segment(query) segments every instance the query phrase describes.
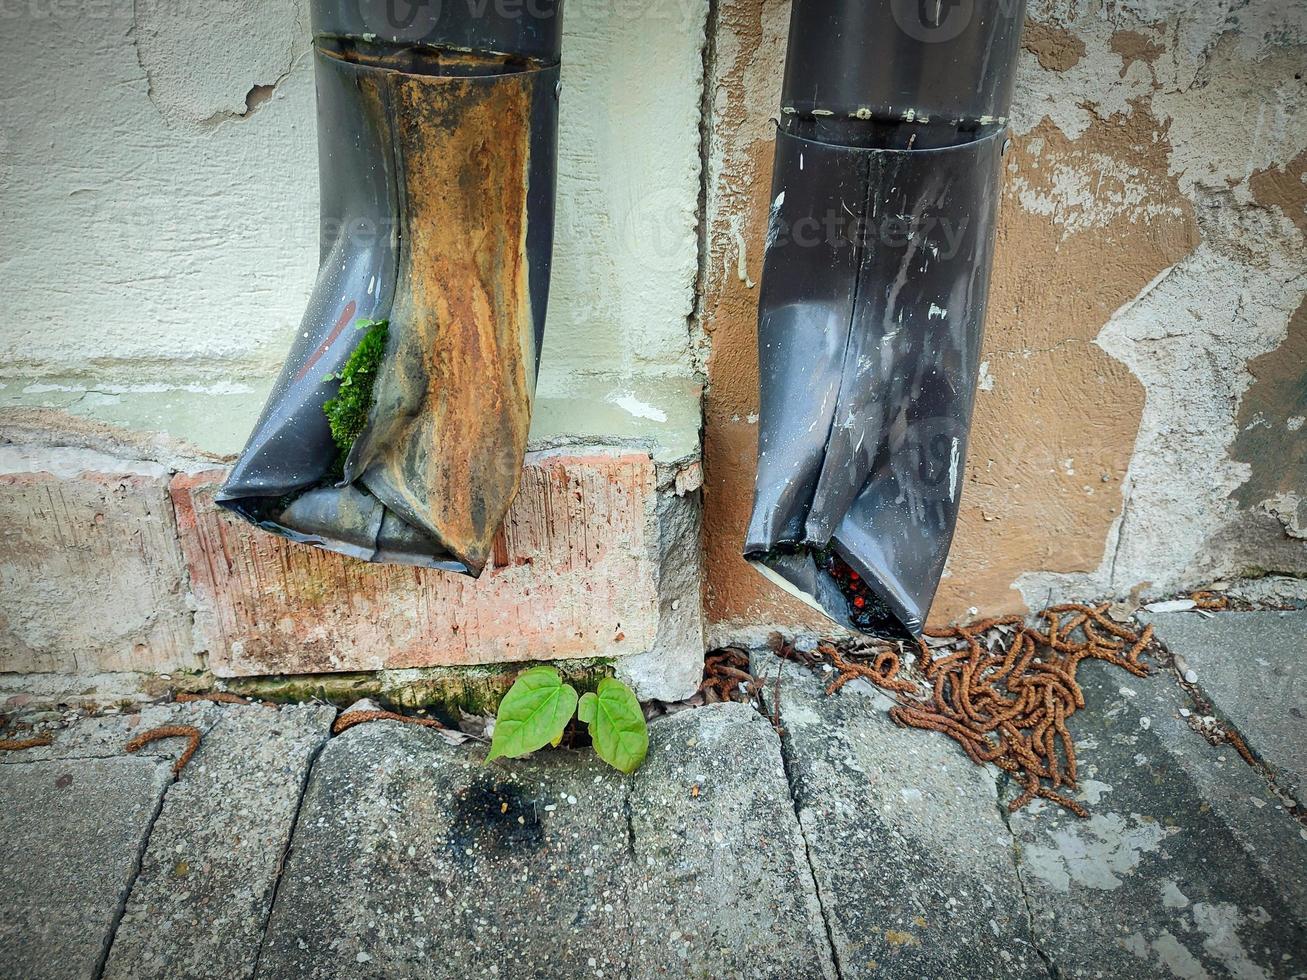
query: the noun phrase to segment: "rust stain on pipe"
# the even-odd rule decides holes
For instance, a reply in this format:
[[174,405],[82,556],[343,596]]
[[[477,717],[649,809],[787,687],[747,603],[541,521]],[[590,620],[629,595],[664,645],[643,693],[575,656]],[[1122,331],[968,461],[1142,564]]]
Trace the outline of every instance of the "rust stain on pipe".
[[476,575],[485,566],[496,533],[517,490],[529,430],[536,358],[526,246],[531,111],[540,73],[458,77],[394,73],[389,76],[403,218],[398,298],[391,317],[390,346],[374,392],[373,424],[357,446],[349,469],[406,520],[437,538]]

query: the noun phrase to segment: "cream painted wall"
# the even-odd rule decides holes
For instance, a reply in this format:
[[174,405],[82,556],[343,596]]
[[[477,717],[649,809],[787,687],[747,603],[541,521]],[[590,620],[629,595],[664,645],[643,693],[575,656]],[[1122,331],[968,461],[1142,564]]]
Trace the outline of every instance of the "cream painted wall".
[[[0,269],[6,301],[0,336],[0,406],[49,406],[135,429],[163,432],[220,455],[239,451],[297,326],[316,270],[317,174],[312,62],[305,0],[27,0],[0,6],[0,52],[5,80],[0,90]],[[699,444],[699,386],[689,342],[696,276],[703,43],[708,0],[667,0],[657,3],[570,0],[567,14],[556,261],[533,444],[580,438],[643,443],[666,461],[694,455]]]

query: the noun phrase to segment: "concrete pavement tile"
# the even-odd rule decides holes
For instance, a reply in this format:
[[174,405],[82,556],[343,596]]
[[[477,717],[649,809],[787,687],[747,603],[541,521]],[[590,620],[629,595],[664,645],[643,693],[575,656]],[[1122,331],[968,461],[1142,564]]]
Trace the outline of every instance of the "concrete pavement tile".
[[33,980],[95,977],[109,944],[157,809],[171,778],[170,767],[154,759],[127,757],[6,764],[0,774],[0,976]]
[[720,706],[656,721],[651,727],[651,760],[635,777],[622,777],[588,752],[546,752],[532,759],[484,766],[484,748],[452,748],[432,733],[386,722],[363,726],[329,742],[314,769],[260,961],[263,977],[629,977],[733,976],[767,978],[830,976],[825,942],[788,795],[777,742],[764,720],[742,706]]
[[312,760],[328,738],[335,711],[327,707],[305,705],[280,708],[224,706],[202,746],[165,798],[109,957],[104,977],[114,980],[247,978],[253,976],[262,934],[271,906],[280,868]]
[[1145,615],[1169,650],[1182,660],[1181,669],[1236,729],[1252,750],[1276,772],[1282,787],[1300,803],[1307,802],[1307,611],[1285,612],[1222,612],[1207,617],[1190,612]]
[[634,845],[630,899],[637,923],[634,977],[741,977],[814,978],[835,976],[822,914],[789,791],[779,740],[769,722],[747,704],[723,704],[663,717],[653,724],[653,747],[646,765],[636,773],[630,802]]
[[917,978],[996,977],[1047,978],[1047,971],[1032,941],[1009,831],[1000,813],[994,773],[973,763],[945,736],[898,728],[887,716],[888,699],[860,681],[829,698],[814,672],[765,653],[755,656],[753,672],[768,679],[763,692],[769,703],[776,696],[775,677],[780,670],[780,713],[785,751],[800,817],[843,978],[898,976]]
[[1303,907],[1301,878],[1307,866],[1307,840],[1302,827],[1278,806],[1264,779],[1228,746],[1213,747],[1189,729],[1181,711],[1192,710],[1186,694],[1165,670],[1140,680],[1100,663],[1085,663],[1079,676],[1089,706],[1072,724],[1081,770],[1080,797],[1093,812],[1087,821],[1041,801],[1012,817],[1011,824],[1020,842],[1020,863],[1039,938],[1063,977],[1149,978],[1160,975],[1289,977],[1307,971],[1307,909]]

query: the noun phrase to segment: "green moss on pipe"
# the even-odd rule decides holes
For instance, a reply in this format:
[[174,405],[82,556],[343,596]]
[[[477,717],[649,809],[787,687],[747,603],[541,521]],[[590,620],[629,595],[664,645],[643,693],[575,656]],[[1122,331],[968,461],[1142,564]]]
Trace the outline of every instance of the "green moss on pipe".
[[366,332],[340,372],[327,376],[326,381],[340,380],[338,395],[322,405],[338,450],[341,469],[354,443],[365,428],[373,402],[373,392],[379,367],[384,355],[388,333],[388,321],[359,320],[355,328]]

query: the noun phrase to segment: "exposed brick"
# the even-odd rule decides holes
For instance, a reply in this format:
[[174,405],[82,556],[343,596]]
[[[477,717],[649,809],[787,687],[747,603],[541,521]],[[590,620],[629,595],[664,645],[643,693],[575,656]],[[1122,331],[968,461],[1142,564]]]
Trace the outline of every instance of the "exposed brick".
[[0,446],[0,672],[94,674],[117,671],[163,672],[201,668],[193,649],[190,613],[186,603],[184,569],[168,492],[169,472],[157,464],[127,462],[87,450]]
[[171,484],[179,528],[197,605],[197,628],[207,646],[213,673],[223,677],[339,672],[617,656],[644,653],[652,647],[658,623],[656,481],[653,461],[645,455],[541,455],[531,456],[492,561],[480,580],[433,570],[368,564],[291,542],[255,528],[216,507],[213,501],[223,471],[177,476]]

